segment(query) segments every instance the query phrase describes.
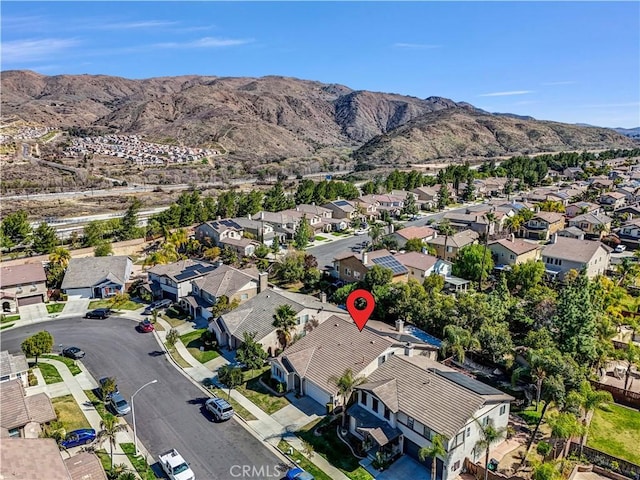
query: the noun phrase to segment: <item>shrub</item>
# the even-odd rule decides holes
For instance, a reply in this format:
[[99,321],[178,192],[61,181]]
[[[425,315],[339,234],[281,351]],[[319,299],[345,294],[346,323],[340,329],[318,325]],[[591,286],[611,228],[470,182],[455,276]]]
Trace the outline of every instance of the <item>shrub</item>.
[[542,441],[538,443],[537,448],[537,453],[545,457],[549,454],[552,448],[550,444],[546,442]]

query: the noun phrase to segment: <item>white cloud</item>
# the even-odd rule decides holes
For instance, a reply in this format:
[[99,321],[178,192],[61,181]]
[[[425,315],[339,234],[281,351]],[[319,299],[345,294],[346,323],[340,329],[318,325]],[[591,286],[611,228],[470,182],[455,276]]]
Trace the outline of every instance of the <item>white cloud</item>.
[[534,91],[528,90],[519,90],[515,91],[509,91],[495,92],[477,95],[480,97],[492,97],[507,96],[522,95],[527,94],[534,93]]
[[186,42],[171,42],[155,44],[151,46],[158,48],[214,48],[234,46],[242,45],[250,43],[254,40],[250,39],[229,39],[210,37],[205,37],[197,40]]
[[397,48],[414,49],[434,49],[441,48],[441,45],[428,44],[406,43],[395,43],[393,46]]
[[550,82],[545,82],[541,83],[541,85],[546,86],[552,86],[571,85],[578,83],[574,81],[552,81]]
[[165,21],[151,20],[147,21],[119,22],[103,24],[95,27],[95,28],[106,29],[134,29],[155,28],[162,27],[173,26],[177,24],[177,22]]
[[2,59],[3,63],[14,63],[32,61],[36,60],[49,59],[50,56],[58,54],[66,50],[79,44],[78,40],[72,39],[65,39],[48,38],[44,39],[16,40],[14,41],[4,42],[2,46]]

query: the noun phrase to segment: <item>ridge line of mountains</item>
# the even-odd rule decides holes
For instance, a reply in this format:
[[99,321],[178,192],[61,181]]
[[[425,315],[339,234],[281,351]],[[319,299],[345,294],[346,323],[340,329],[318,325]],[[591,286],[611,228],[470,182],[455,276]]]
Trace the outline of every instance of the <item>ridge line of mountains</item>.
[[233,160],[263,163],[295,158],[306,159],[349,152],[356,161],[374,166],[399,166],[426,162],[431,160],[497,156],[586,149],[635,148],[638,142],[611,129],[538,120],[514,114],[490,113],[465,103],[434,96],[423,99],[399,94],[354,90],[346,86],[278,76],[268,76],[259,78],[200,76],[161,77],[138,80],[102,75],[67,75],[47,76],[30,71],[0,71],[2,116],[54,127],[79,127],[98,133],[140,134],[153,141],[172,141],[191,146],[222,144]]

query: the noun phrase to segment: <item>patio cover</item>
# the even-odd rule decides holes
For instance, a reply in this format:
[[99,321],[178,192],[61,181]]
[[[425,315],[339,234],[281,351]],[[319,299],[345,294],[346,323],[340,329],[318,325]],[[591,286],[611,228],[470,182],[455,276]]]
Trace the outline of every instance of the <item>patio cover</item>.
[[402,434],[400,430],[389,425],[388,423],[372,414],[367,411],[359,405],[355,404],[346,411],[352,417],[356,419],[357,423],[362,425],[355,428],[360,432],[369,434],[376,442],[381,447],[389,443],[399,437]]

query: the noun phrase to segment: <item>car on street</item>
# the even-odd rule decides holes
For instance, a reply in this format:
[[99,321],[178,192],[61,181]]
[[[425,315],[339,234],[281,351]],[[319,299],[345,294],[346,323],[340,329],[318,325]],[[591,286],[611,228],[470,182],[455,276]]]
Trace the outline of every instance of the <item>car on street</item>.
[[117,415],[122,416],[130,413],[131,409],[130,405],[128,403],[124,398],[119,392],[113,392],[110,396],[109,402],[113,410]]
[[153,332],[154,330],[154,326],[152,322],[148,319],[144,319],[143,321],[139,322],[138,326],[138,330],[142,333],[146,333]]
[[621,253],[625,251],[626,250],[626,246],[622,244],[620,244],[615,247],[614,252],[619,253]]
[[93,310],[86,313],[85,317],[89,319],[104,319],[108,318],[111,314],[113,310],[106,308],[99,308]]
[[210,412],[216,421],[221,421],[230,419],[234,415],[234,411],[232,406],[225,400],[218,397],[208,399],[205,403],[205,407],[208,412]]
[[354,232],[354,234],[358,236],[363,235],[365,235],[367,232],[367,230],[363,229],[359,229]]
[[67,449],[78,446],[85,445],[92,443],[96,438],[96,431],[93,429],[80,429],[69,432],[66,436],[60,443],[61,446]]
[[299,467],[294,467],[288,471],[285,477],[286,480],[314,480],[313,475]]
[[62,350],[62,355],[69,358],[74,359],[74,360],[83,358],[85,356],[85,352],[79,348],[75,346],[71,346]]
[[162,468],[170,480],[195,480],[195,475],[188,464],[176,449],[172,449],[160,455],[159,456],[159,462]]

